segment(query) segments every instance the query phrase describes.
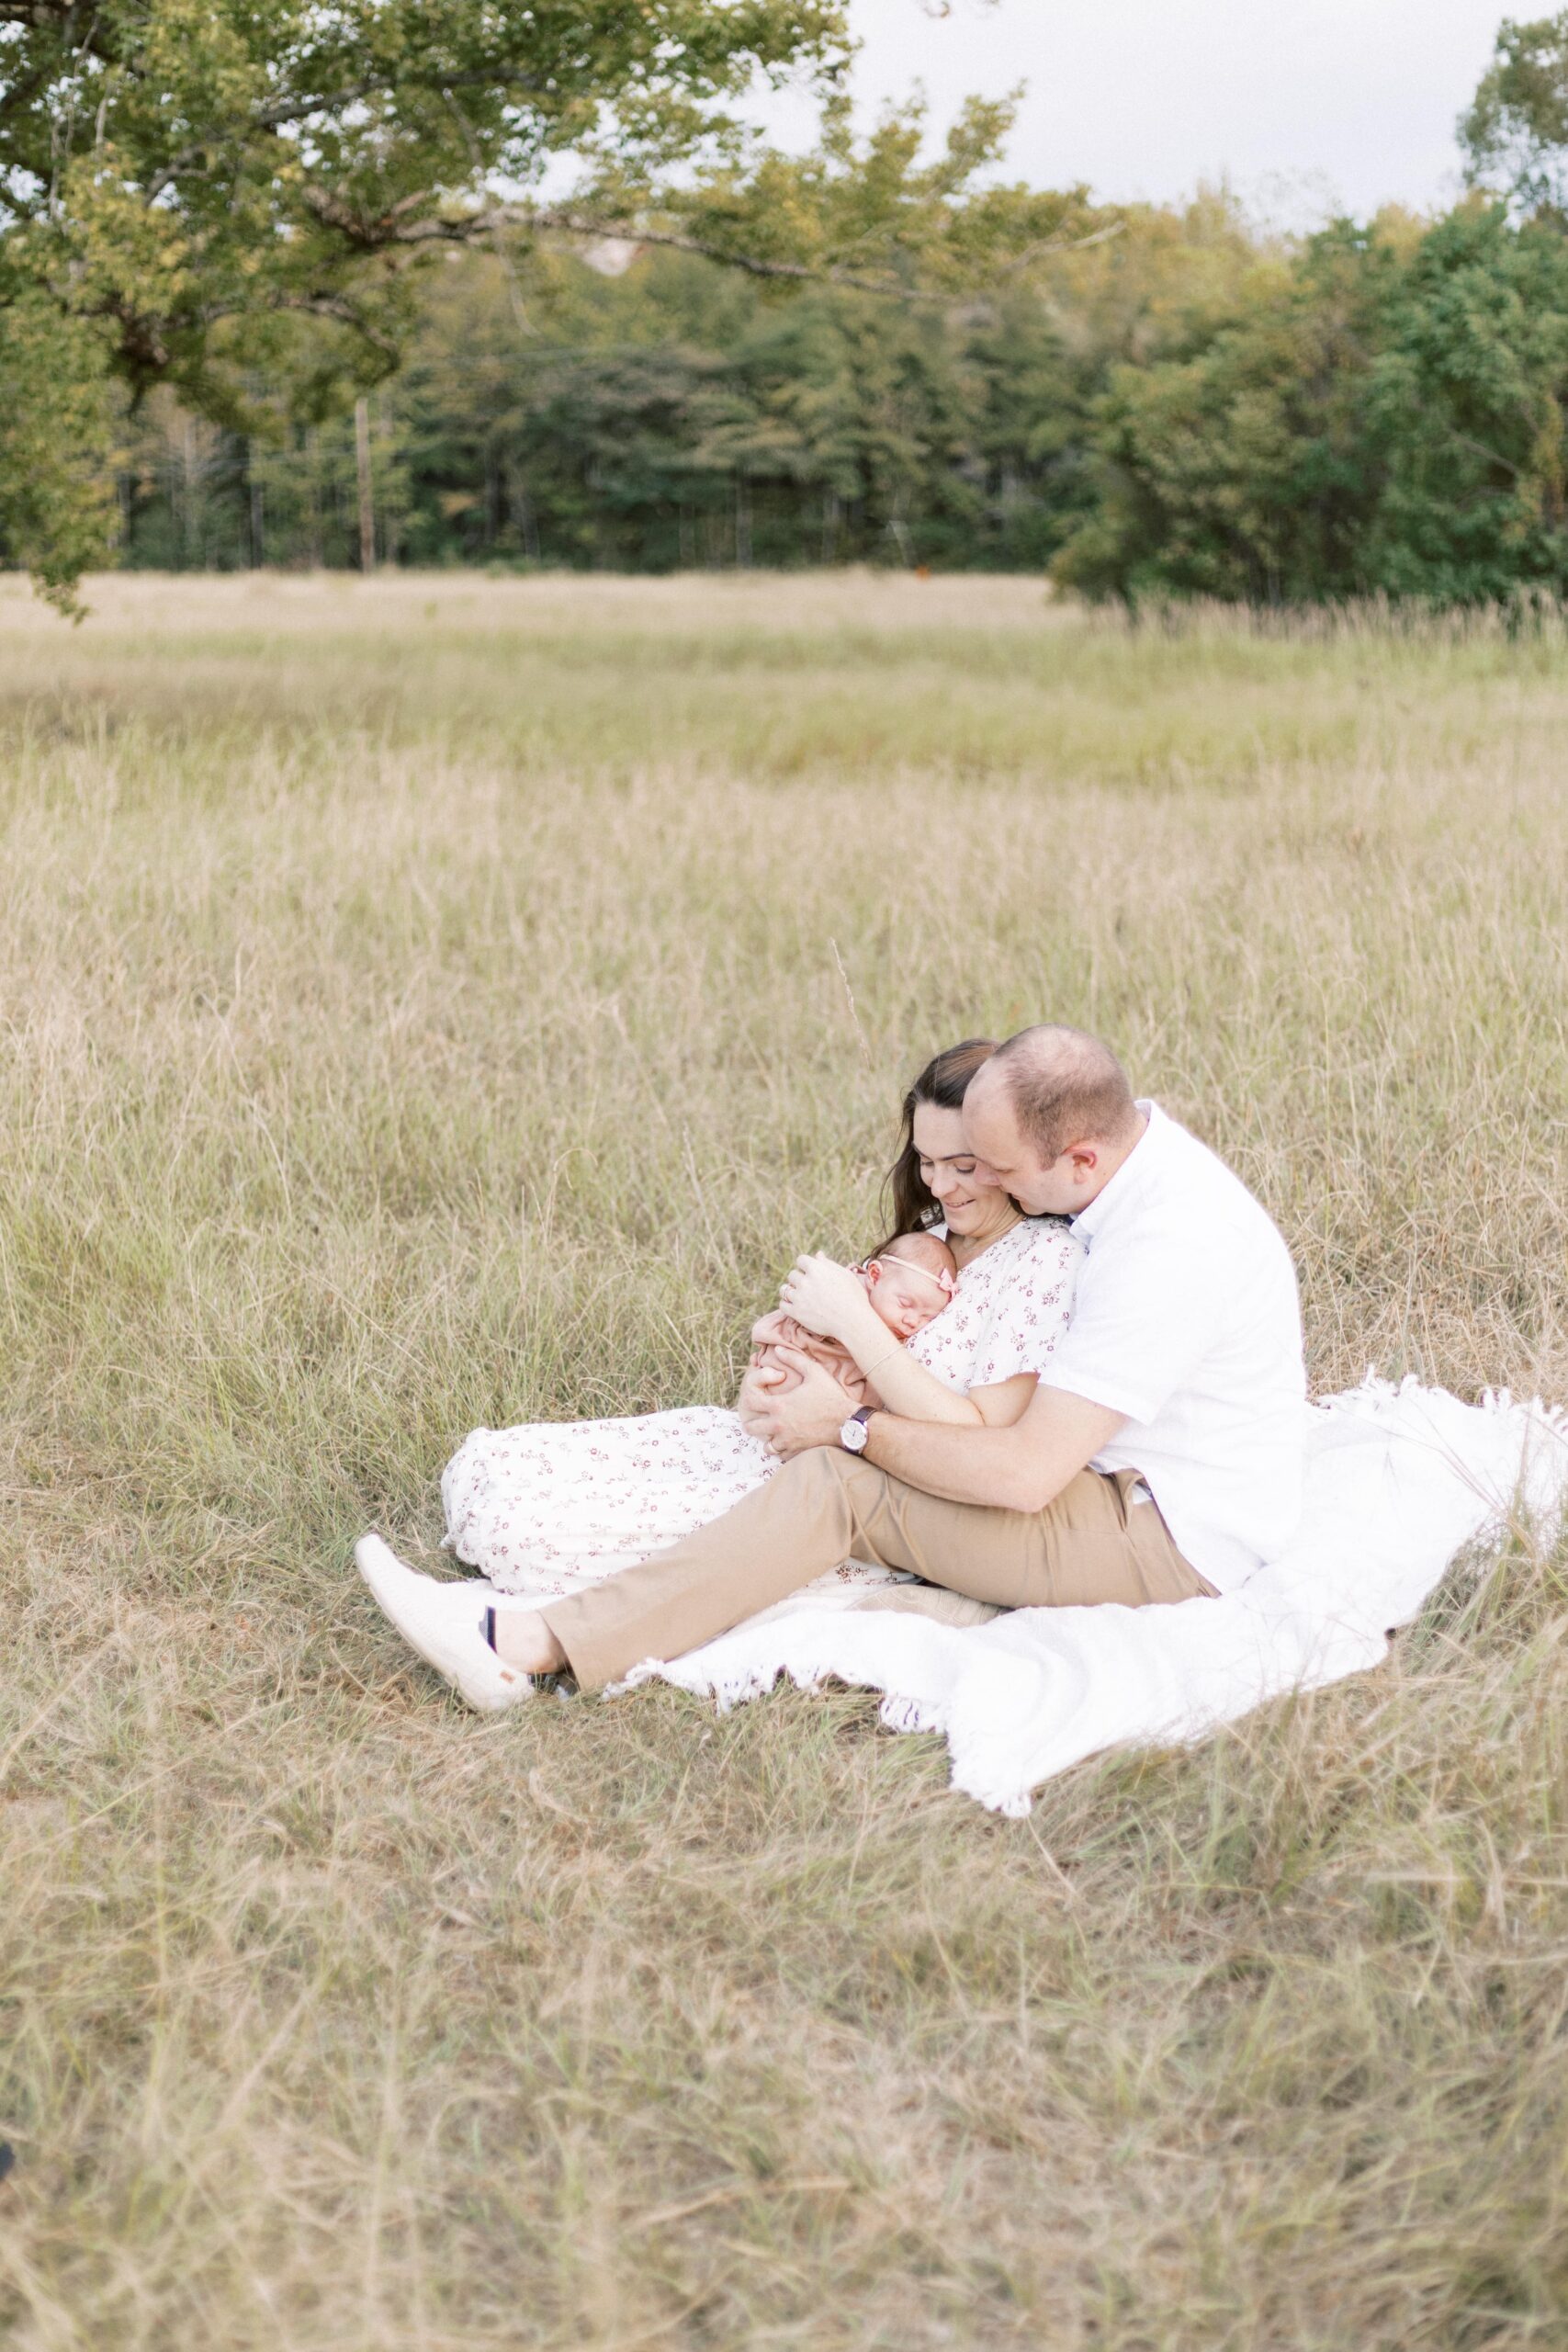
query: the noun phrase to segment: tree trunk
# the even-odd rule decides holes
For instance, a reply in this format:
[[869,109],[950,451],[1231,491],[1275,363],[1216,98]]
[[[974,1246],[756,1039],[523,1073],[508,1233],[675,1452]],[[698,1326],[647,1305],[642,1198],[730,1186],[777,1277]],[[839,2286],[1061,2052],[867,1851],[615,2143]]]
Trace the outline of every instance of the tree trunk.
[[265,533],[263,487],[254,471],[254,443],[246,442],[246,477],[249,510],[249,549],[251,568],[261,569],[265,562]]
[[322,521],[316,430],[308,426],[301,436],[301,450],[304,463],[307,489],[308,544],[310,565],[315,569],[322,568],[324,559],[323,550]]
[[378,439],[383,449],[382,468],[383,498],[381,560],[394,569],[400,560],[401,519],[395,496],[387,494],[386,486],[392,478],[391,454],[393,449],[394,429],[387,401],[383,400],[378,405]]
[[368,404],[367,399],[361,397],[355,403],[355,424],[359,537],[359,561],[361,571],[369,574],[375,568],[375,519]]
[[499,535],[501,488],[497,455],[493,442],[487,440],[484,450],[484,545],[487,550],[494,550]]
[[198,469],[196,425],[193,418],[188,416],[185,420],[183,440],[184,505],[183,528],[184,556],[186,569],[200,570],[202,561],[201,524],[197,488]]
[[540,553],[536,516],[525,480],[519,479],[508,469],[508,504],[521,536],[524,556],[528,561],[538,561]]

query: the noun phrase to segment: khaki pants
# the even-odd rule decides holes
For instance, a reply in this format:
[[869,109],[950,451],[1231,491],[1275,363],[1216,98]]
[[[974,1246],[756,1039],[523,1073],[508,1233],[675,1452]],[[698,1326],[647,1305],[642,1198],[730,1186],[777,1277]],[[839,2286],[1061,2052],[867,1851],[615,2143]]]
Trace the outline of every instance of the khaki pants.
[[1138,1474],[1081,1472],[1041,1514],[956,1503],[928,1496],[843,1451],[819,1447],[795,1457],[728,1512],[652,1557],[542,1611],[582,1690],[596,1690],[646,1659],[678,1657],[852,1557],[915,1573],[933,1584],[1008,1608],[1110,1602],[1138,1606],[1213,1595],[1213,1589],[1179,1555],[1156,1506],[1129,1500]]

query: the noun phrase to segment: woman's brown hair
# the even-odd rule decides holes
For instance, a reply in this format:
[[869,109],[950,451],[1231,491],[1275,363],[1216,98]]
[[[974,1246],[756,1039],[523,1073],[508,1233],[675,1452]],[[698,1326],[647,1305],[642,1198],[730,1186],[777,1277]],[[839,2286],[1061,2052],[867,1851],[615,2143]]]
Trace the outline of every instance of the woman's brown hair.
[[918,1075],[902,1102],[901,1148],[884,1183],[893,1219],[887,1240],[915,1230],[940,1216],[940,1205],[919,1175],[919,1155],[913,1139],[914,1113],[923,1103],[952,1110],[959,1110],[976,1070],[997,1051],[996,1041],[972,1037],[935,1056]]

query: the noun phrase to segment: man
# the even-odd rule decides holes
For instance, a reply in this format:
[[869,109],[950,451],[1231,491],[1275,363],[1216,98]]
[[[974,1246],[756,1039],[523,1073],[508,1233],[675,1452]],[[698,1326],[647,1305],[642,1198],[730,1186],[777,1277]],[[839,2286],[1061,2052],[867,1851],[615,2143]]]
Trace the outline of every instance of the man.
[[[1022,1415],[1010,1427],[935,1424],[860,1410],[827,1372],[802,1357],[800,1383],[785,1394],[745,1397],[747,1422],[786,1457],[778,1474],[725,1515],[646,1562],[543,1611],[497,1611],[493,1645],[444,1588],[402,1567],[375,1537],[357,1549],[362,1572],[406,1637],[478,1707],[499,1708],[527,1693],[531,1676],[568,1668],[583,1690],[598,1690],[646,1658],[681,1656],[851,1556],[915,1572],[931,1582],[1006,1606],[1167,1603],[1230,1590],[1288,1542],[1301,1511],[1304,1379],[1296,1277],[1282,1239],[1262,1207],[1222,1161],[1151,1102],[1136,1101],[1111,1049],[1077,1030],[1046,1024],[1014,1035],[976,1074],[964,1102],[964,1136],[981,1167],[1031,1213],[1069,1216],[1086,1245],[1070,1326]],[[849,1275],[828,1259],[802,1259],[783,1290],[785,1306],[810,1328]]]

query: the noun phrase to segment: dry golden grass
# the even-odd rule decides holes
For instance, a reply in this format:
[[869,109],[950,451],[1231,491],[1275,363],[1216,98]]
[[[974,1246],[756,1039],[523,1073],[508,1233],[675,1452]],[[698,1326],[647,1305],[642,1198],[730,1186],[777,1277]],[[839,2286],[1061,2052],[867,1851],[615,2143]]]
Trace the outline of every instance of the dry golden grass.
[[797,1247],[865,1239],[900,1081],[935,1045],[1049,1012],[1098,1029],[1263,1192],[1298,1253],[1320,1387],[1379,1369],[1567,1394],[1568,636],[1379,621],[1263,629],[1213,614],[1144,633],[1048,605],[1031,582],[885,579],[502,582],[441,580],[103,582],[74,633],[0,582],[5,1186],[0,1229],[10,1525],[0,1720],[0,2131],[18,2157],[0,2193],[0,2334],[24,2352],[470,2352],[470,2346],[1052,2346],[1052,2352],[1327,2352],[1556,2346],[1568,2324],[1568,1570],[1526,1547],[1454,1578],[1379,1675],[1264,1713],[1192,1754],[1104,1758],[1048,1787],[1028,1823],[1000,1823],[946,1793],[941,1744],[881,1735],[869,1701],[778,1694],[722,1722],[670,1690],[472,1720],[411,1666],[359,1594],[347,1547],[372,1519],[416,1552],[438,1533],[434,1475],[470,1425],[724,1396],[748,1319]]

